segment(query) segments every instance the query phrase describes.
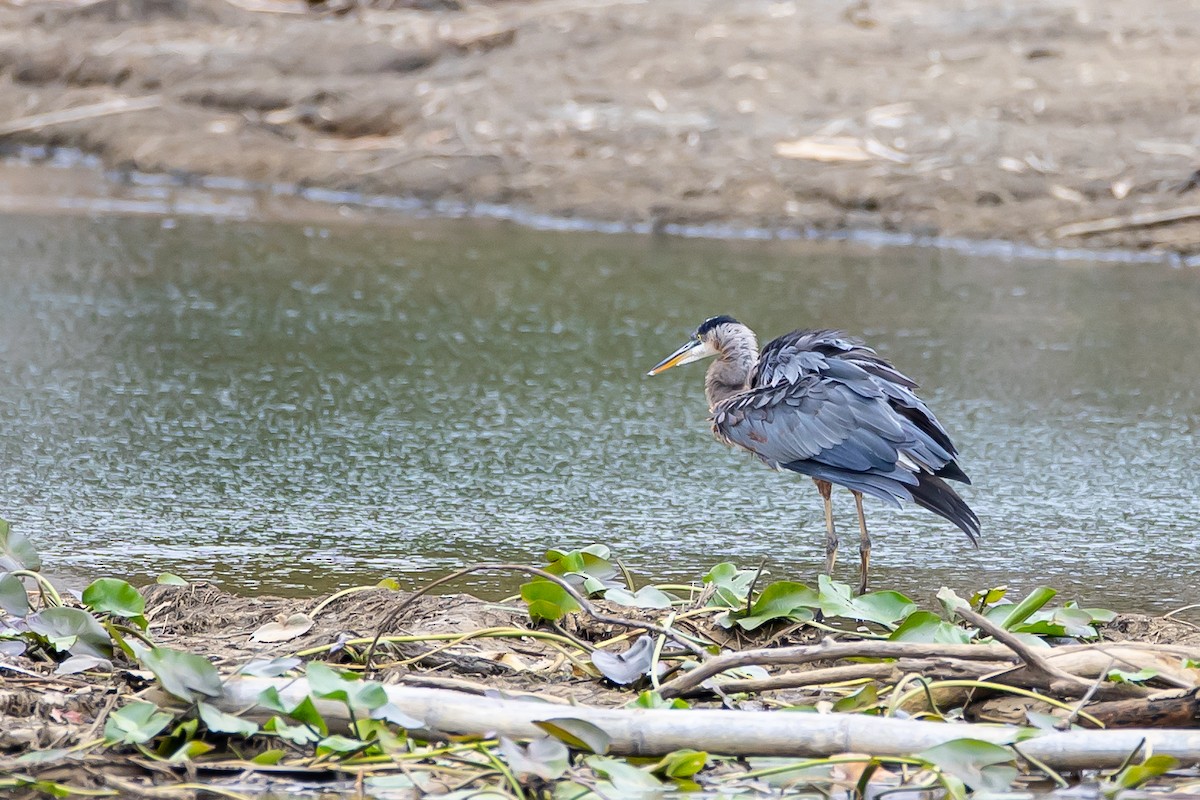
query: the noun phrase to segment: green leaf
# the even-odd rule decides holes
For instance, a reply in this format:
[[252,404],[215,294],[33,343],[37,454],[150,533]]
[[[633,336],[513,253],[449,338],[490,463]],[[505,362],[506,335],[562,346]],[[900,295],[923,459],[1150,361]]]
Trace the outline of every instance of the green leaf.
[[917,610],[917,606],[907,597],[895,591],[878,591],[855,597],[852,603],[855,619],[877,623],[890,627],[905,619]]
[[221,693],[221,681],[215,666],[204,657],[165,647],[144,648],[136,647],[141,664],[154,673],[165,691],[186,702],[192,702],[204,697],[218,697]]
[[304,746],[319,741],[323,735],[315,732],[307,726],[301,725],[290,725],[278,716],[274,716],[263,725],[263,731],[274,734],[287,741],[299,746]]
[[372,709],[370,715],[371,719],[385,721],[406,729],[421,729],[427,726],[425,722],[404,712],[393,703],[388,702]]
[[404,713],[390,701],[382,684],[374,681],[362,681],[352,673],[340,672],[321,662],[311,662],[307,665],[306,674],[313,697],[344,702],[357,716],[369,711],[370,718],[385,719],[406,728],[421,728],[425,723]]
[[1008,590],[1008,586],[1000,586],[979,591],[972,594],[969,602],[972,607],[978,609],[982,609],[992,605],[1004,598]]
[[185,586],[189,584],[186,580],[175,574],[167,572],[165,572],[158,575],[156,579],[156,583],[162,585]]
[[877,623],[890,627],[917,611],[917,606],[907,597],[899,593],[891,591],[882,591],[854,597],[848,584],[833,581],[826,575],[819,576],[818,605],[826,617],[839,617]]
[[522,599],[526,602],[530,616],[533,621],[557,621],[567,614],[580,610],[578,602],[559,585],[544,579],[537,579],[521,585],[520,592]]
[[306,676],[308,680],[310,689],[315,697],[340,701],[349,704],[358,691],[361,685],[360,681],[347,679],[343,673],[335,670],[323,662],[313,661],[306,666]]
[[613,585],[612,579],[617,575],[617,568],[610,562],[611,554],[608,548],[603,545],[593,544],[579,550],[567,551],[551,550],[546,553],[548,564],[543,568],[548,572],[561,577],[574,587],[581,590],[588,596],[601,593]]
[[605,593],[604,598],[611,602],[630,607],[654,609],[666,609],[672,606],[672,598],[664,592],[653,586],[648,585],[641,588],[635,593],[631,593],[626,589],[618,587],[608,589]]
[[808,609],[819,606],[818,594],[804,584],[791,581],[777,581],[767,586],[753,603],[748,614],[742,616],[735,612],[730,613],[736,624],[746,630],[753,630],[771,621],[779,619],[788,619],[805,622],[813,620],[815,615]]
[[321,737],[328,736],[328,728],[326,723],[316,707],[311,696],[306,695],[302,701],[286,714],[292,718],[309,726],[319,732]]
[[142,744],[151,740],[173,721],[173,716],[160,710],[158,706],[153,703],[142,701],[134,701],[118,710],[110,713],[106,721],[104,732],[106,741],[110,743],[135,744]]
[[75,655],[66,659],[58,665],[53,674],[58,675],[70,675],[98,668],[111,672],[114,664],[108,659],[91,655]]
[[499,743],[500,754],[516,775],[534,775],[547,781],[552,781],[563,775],[570,765],[568,748],[559,740],[551,737],[543,737],[532,740],[526,748],[505,737],[501,737]]
[[879,702],[877,687],[872,683],[864,685],[859,691],[835,701],[832,711],[846,713],[862,711],[876,707]]
[[6,573],[0,577],[0,608],[13,617],[24,618],[29,612],[31,608],[28,599],[28,595],[20,578],[11,574]]
[[556,718],[532,722],[533,724],[573,748],[599,754],[607,753],[611,743],[611,736],[594,724],[581,719],[569,718]]
[[197,707],[200,718],[210,732],[236,734],[244,736],[250,736],[258,733],[259,727],[255,722],[224,712],[208,703],[200,702]]
[[1117,669],[1112,669],[1107,673],[1106,679],[1114,683],[1123,683],[1134,684],[1143,683],[1156,677],[1160,674],[1159,671],[1151,668],[1144,668],[1135,672],[1124,671]]
[[969,632],[942,619],[932,612],[921,610],[908,615],[902,623],[889,635],[888,640],[924,643],[959,644],[970,644],[971,636]]
[[1180,762],[1175,758],[1169,755],[1152,755],[1139,764],[1127,766],[1113,778],[1113,782],[1121,789],[1133,789],[1180,766]]
[[1014,764],[1014,756],[1011,750],[989,742],[967,738],[948,741],[918,753],[917,757],[930,763],[946,774],[960,781],[974,791],[1003,792],[1009,790],[1018,773]]
[[124,580],[112,578],[100,578],[87,587],[82,594],[82,601],[95,612],[107,613],[126,618],[144,630],[148,627],[144,616],[145,600],[138,590]]
[[274,765],[279,763],[287,754],[286,750],[278,749],[269,749],[259,754],[250,760],[252,763],[260,765]]
[[691,707],[689,703],[681,698],[675,698],[671,700],[666,700],[657,691],[642,691],[634,701],[627,703],[625,707],[636,708],[659,709],[687,709]]
[[1057,591],[1047,587],[1040,587],[1034,590],[1019,603],[1015,605],[1003,606],[997,606],[987,614],[989,619],[1010,630],[1015,626],[1025,622],[1029,617],[1042,608],[1057,595]]
[[635,796],[662,791],[663,784],[651,774],[622,760],[595,755],[586,758],[585,763],[594,771],[608,778],[612,783],[617,792],[615,796],[624,797]]
[[28,617],[27,622],[31,630],[45,638],[57,652],[69,652],[73,655],[91,655],[103,658],[112,658],[112,647],[110,637],[97,620],[89,613],[81,609],[55,606],[45,609]]
[[274,686],[269,686],[259,694],[256,702],[260,706],[279,713],[287,713],[287,707],[283,704],[282,699],[277,690]]
[[756,570],[741,570],[729,562],[723,562],[712,567],[708,573],[703,576],[703,583],[714,585],[715,591],[707,604],[711,607],[741,608],[745,606],[747,593],[756,576]]
[[319,741],[316,746],[316,754],[321,755],[329,753],[351,753],[364,749],[367,743],[355,739],[340,735],[335,734],[324,738]]
[[22,534],[13,531],[7,521],[0,519],[0,571],[7,572],[19,569],[39,570],[41,566],[40,557],[30,541]]
[[215,749],[215,745],[209,743],[202,740],[197,740],[193,739],[186,742],[168,758],[169,762],[177,762],[190,761]]
[[705,752],[684,748],[670,753],[665,756],[656,764],[651,767],[651,772],[671,779],[678,780],[690,778],[702,770],[707,766],[708,756]]

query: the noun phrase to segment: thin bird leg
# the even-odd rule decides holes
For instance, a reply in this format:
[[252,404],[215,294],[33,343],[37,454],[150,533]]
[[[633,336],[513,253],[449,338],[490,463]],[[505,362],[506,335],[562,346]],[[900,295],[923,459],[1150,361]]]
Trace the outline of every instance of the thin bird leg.
[[860,581],[858,589],[859,596],[867,592],[871,542],[866,525],[863,504],[863,496],[861,492],[851,490],[855,500],[860,528]]
[[813,479],[824,501],[825,519],[827,528],[825,573],[832,578],[838,544],[838,538],[834,527],[832,502],[831,497],[833,486],[830,482],[818,479]]

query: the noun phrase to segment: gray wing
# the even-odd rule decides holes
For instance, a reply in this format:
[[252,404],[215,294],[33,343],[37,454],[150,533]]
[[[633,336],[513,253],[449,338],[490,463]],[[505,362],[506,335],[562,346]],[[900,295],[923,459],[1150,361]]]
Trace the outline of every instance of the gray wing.
[[831,367],[841,364],[853,366],[857,371],[841,373],[851,382],[865,378],[882,393],[891,409],[913,427],[917,446],[912,454],[922,465],[930,466],[937,476],[970,483],[969,477],[955,463],[958,452],[945,429],[925,403],[915,393],[917,383],[897,369],[861,341],[835,330],[800,330],[777,338],[765,346],[749,382],[751,389],[790,384],[807,375],[832,375]]
[[713,431],[719,439],[747,450],[772,467],[788,469],[871,495],[895,505],[911,499],[951,520],[974,539],[979,529],[978,518],[940,478],[967,479],[954,461],[957,454],[944,429],[913,390],[917,385],[867,347],[834,331],[796,331],[765,345],[745,392],[718,404],[713,413]]
[[[835,364],[821,372],[805,375],[792,382],[752,389],[717,406],[713,415],[714,434],[728,443],[744,448],[772,467],[790,469],[872,495],[894,504],[912,497],[905,487],[918,484],[912,469],[904,467],[902,453],[919,449],[919,442],[888,405],[885,395],[855,368]],[[855,371],[862,377],[848,382],[837,375]]]

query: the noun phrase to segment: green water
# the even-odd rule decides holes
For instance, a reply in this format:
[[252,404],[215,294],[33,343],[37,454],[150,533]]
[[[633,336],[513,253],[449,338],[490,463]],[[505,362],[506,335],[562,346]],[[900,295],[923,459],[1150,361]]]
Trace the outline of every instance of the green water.
[[[768,337],[802,326],[838,326],[862,335],[916,379],[959,445],[975,485],[963,491],[984,524],[978,551],[951,525],[916,508],[895,512],[872,502],[876,583],[928,599],[943,583],[964,591],[989,585],[1053,585],[1088,603],[1159,611],[1200,600],[1200,480],[1196,456],[1200,395],[1200,273],[1160,266],[1005,262],[922,249],[876,250],[798,243],[720,243],[644,237],[538,233],[498,224],[415,221],[323,227],[152,218],[0,217],[0,514],[35,539],[50,572],[76,582],[102,574],[142,580],[166,570],[252,592],[316,594],[393,575],[410,586],[465,563],[496,558],[535,563],[545,549],[604,541],[637,575],[656,580],[696,577],[720,559],[754,565],[765,556],[773,575],[814,581],[824,553],[820,497],[806,479],[768,471],[709,438],[700,365],[648,379],[644,373],[707,315],[730,312]],[[850,580],[856,557],[852,502],[840,492],[837,509],[846,541],[843,577]],[[490,576],[478,579],[481,592],[501,589]]]

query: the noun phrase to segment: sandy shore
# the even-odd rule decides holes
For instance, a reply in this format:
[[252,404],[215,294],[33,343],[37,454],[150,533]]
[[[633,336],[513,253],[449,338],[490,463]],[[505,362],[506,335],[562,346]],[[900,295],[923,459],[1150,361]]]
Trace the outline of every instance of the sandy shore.
[[0,7],[0,143],[73,146],[99,155],[107,166],[145,171],[226,176],[443,201],[503,204],[538,213],[666,228],[677,224],[827,231],[849,228],[1007,240],[1053,247],[1114,247],[1200,253],[1200,191],[1188,186],[1200,162],[1200,60],[1195,59],[1200,7],[1182,0],[1163,0],[1151,10],[1099,0],[1043,0],[1019,4],[982,4],[956,0],[903,0],[877,4],[683,0],[555,0],[483,3],[427,2],[428,8],[357,8],[343,14],[310,10],[300,2],[201,0],[104,0],[86,5],[34,2]]

